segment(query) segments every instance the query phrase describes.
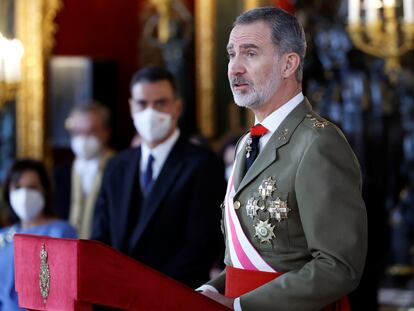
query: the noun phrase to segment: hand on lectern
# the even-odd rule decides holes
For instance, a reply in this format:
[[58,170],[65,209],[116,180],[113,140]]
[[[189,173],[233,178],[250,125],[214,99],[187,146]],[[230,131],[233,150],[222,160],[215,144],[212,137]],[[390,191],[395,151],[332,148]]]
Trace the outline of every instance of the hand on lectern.
[[230,298],[223,295],[207,289],[201,292],[201,293],[209,298],[214,300],[223,305],[233,310],[233,306],[234,298]]

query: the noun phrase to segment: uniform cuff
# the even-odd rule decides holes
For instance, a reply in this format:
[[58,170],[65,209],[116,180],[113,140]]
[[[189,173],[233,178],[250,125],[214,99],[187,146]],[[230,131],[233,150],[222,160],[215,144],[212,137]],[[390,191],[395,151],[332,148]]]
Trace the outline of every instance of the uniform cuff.
[[195,290],[201,292],[208,290],[212,291],[213,292],[219,293],[219,291],[214,287],[210,285],[203,285],[199,287]]
[[240,297],[239,297],[235,298],[235,299],[233,303],[233,307],[235,311],[242,311],[242,310],[240,302]]

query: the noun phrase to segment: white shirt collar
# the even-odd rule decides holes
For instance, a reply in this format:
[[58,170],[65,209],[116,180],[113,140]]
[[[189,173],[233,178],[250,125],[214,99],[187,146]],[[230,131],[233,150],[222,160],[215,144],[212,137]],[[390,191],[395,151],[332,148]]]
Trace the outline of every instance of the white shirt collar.
[[[304,100],[304,96],[302,92],[300,92],[264,119],[261,123],[255,117],[255,124],[260,123],[270,131],[261,137],[259,143],[259,147],[262,151],[264,147],[269,140],[272,135],[277,129],[283,121],[289,114],[298,105]],[[237,153],[239,153],[244,145],[245,142],[249,135],[245,135],[242,139],[238,146]]]
[[[287,102],[273,112],[262,121],[261,124],[268,129],[270,133],[274,133],[283,121],[294,108],[304,100],[304,96],[302,92],[300,92],[292,98]],[[255,120],[255,124],[259,123],[259,122],[256,118]]]
[[148,158],[150,153],[154,157],[153,168],[153,180],[155,181],[159,174],[170,152],[178,139],[180,135],[180,130],[177,128],[169,138],[164,142],[155,147],[156,148],[151,149],[143,142],[141,145],[141,153],[140,168],[140,172],[143,173],[146,169]]
[[[290,113],[298,105],[304,100],[304,96],[302,92],[299,93],[273,112],[260,123],[270,131],[261,137],[259,143],[259,147],[261,151],[269,140],[272,135],[278,128],[283,121]],[[255,124],[259,123],[256,118]]]
[[89,194],[93,187],[95,178],[99,171],[100,157],[96,157],[91,159],[85,159],[75,158],[74,164],[74,168],[76,172],[80,177],[81,187],[84,194]]

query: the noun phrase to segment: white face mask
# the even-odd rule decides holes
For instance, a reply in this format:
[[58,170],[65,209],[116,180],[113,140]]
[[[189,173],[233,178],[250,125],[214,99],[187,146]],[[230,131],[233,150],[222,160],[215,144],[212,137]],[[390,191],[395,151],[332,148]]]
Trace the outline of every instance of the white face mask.
[[9,199],[13,210],[21,220],[26,221],[30,221],[36,218],[40,214],[43,209],[45,205],[45,200],[43,194],[39,191],[27,188],[20,188],[10,192]]
[[152,142],[162,140],[166,136],[172,125],[172,117],[170,114],[161,112],[151,108],[146,108],[145,110],[138,112],[133,113],[133,119],[136,129],[143,139],[149,142]]
[[71,148],[76,157],[82,159],[90,159],[97,156],[100,152],[102,148],[102,144],[100,140],[96,136],[90,135],[78,135],[71,138]]

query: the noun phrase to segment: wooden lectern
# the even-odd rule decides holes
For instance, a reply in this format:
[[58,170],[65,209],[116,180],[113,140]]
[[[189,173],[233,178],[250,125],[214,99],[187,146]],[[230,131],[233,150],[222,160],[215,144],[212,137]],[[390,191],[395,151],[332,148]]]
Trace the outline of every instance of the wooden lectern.
[[93,306],[97,305],[122,310],[167,311],[190,311],[230,310],[190,288],[166,276],[99,242],[86,240],[49,238],[51,237],[16,234],[14,240],[16,290],[18,294],[20,307],[32,310],[93,310]]

